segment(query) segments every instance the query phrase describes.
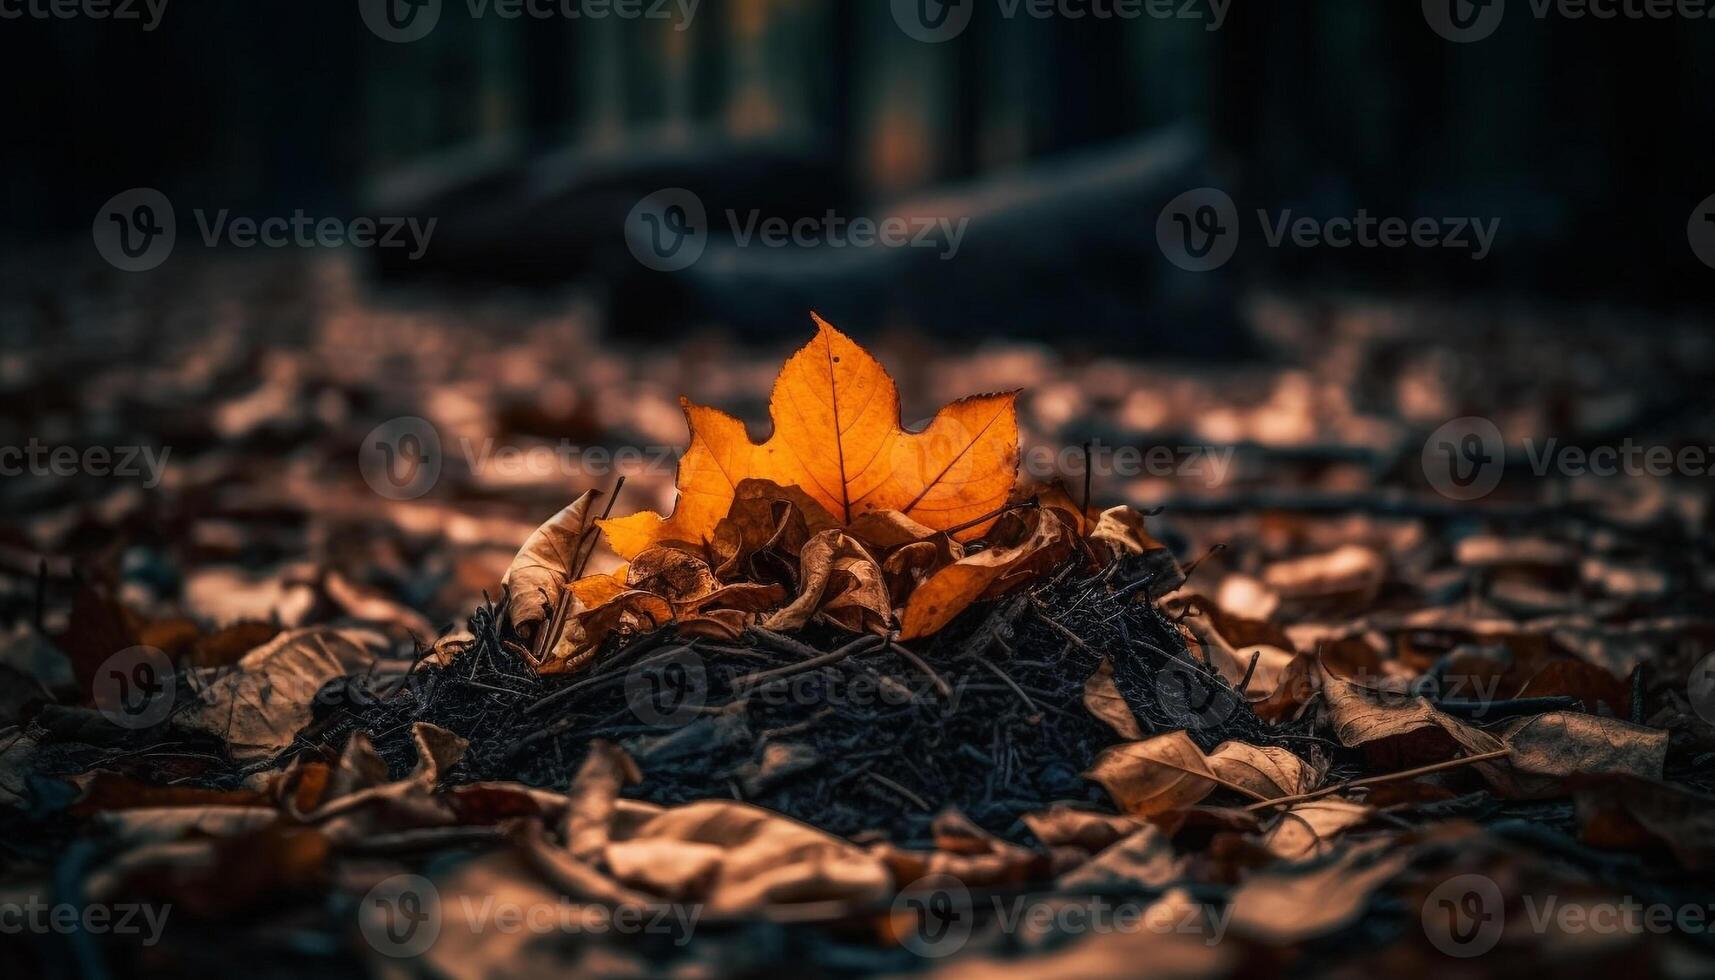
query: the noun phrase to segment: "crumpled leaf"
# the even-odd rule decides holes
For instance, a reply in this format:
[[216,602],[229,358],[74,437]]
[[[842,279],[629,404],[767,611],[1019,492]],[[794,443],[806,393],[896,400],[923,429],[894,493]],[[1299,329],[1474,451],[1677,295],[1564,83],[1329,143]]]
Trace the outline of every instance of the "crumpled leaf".
[[994,546],[949,565],[922,582],[911,594],[901,618],[901,639],[913,639],[936,633],[974,602],[1005,593],[1009,588],[1055,567],[1074,553],[1077,543],[1071,529],[1055,510],[1036,508],[1020,514],[1009,514],[1004,520],[1021,522],[1016,544]]
[[[728,514],[740,480],[759,478],[802,489],[840,523],[848,524],[867,511],[895,509],[936,530],[946,530],[975,521],[1001,508],[1013,486],[1018,459],[1018,435],[1014,393],[973,396],[945,406],[921,433],[901,429],[898,389],[877,360],[817,316],[817,337],[785,362],[769,401],[774,430],[767,443],[754,444],[740,421],[716,410],[682,402],[693,437],[678,472],[679,501],[670,519],[648,512],[600,522],[614,550],[627,559],[656,542],[674,541],[696,546],[713,538],[718,522]],[[967,540],[983,533],[989,521],[966,526],[958,535]]]
[[[1389,763],[1383,768],[1401,769],[1454,758],[1461,749],[1475,755],[1502,749],[1502,742],[1491,735],[1439,711],[1424,698],[1399,692],[1373,690],[1331,673],[1324,665],[1321,684],[1335,738],[1348,747],[1363,746],[1372,757]],[[1492,763],[1478,763],[1479,769],[1487,774]]]
[[1151,594],[1160,595],[1177,588],[1185,581],[1184,575],[1171,551],[1148,533],[1144,514],[1129,506],[1119,505],[1101,512],[1093,527],[1086,532],[1087,539],[1098,560],[1106,562],[1126,558],[1146,558],[1152,578],[1150,589]]
[[507,594],[507,615],[514,628],[528,640],[533,636],[536,626],[550,619],[560,604],[578,560],[579,547],[589,529],[599,491],[586,492],[537,528],[523,544],[501,582]]
[[1058,878],[1058,888],[1071,891],[1111,892],[1160,888],[1184,877],[1188,860],[1174,851],[1166,831],[1152,824],[1145,824],[1118,841],[1103,849],[1091,860]]
[[882,900],[891,893],[891,877],[879,859],[852,844],[781,815],[741,802],[708,800],[662,810],[633,828],[614,828],[613,839],[603,850],[605,864],[621,883],[705,904],[709,915],[737,915],[774,905],[826,901],[866,903]]
[[1333,849],[1333,838],[1343,831],[1362,825],[1374,816],[1375,808],[1331,797],[1299,803],[1280,815],[1279,820],[1266,836],[1264,844],[1270,853],[1283,860],[1301,861],[1323,856]]
[[1096,671],[1085,681],[1083,701],[1090,713],[1124,739],[1141,740],[1145,737],[1139,722],[1114,681],[1112,660],[1104,655]]
[[1003,841],[984,831],[954,808],[938,813],[932,825],[935,851],[910,850],[883,843],[872,848],[872,852],[883,859],[896,882],[905,885],[927,876],[947,875],[970,887],[1020,885],[1040,878],[1048,869],[1048,859],[1037,852]]
[[1478,767],[1499,795],[1512,798],[1542,798],[1566,795],[1570,792],[1569,778],[1576,775],[1625,775],[1658,780],[1663,773],[1670,734],[1615,719],[1574,712],[1558,711],[1512,720],[1499,729],[1503,743],[1513,751],[1509,757]]
[[[1313,779],[1302,760],[1282,749],[1265,749],[1234,742],[1224,743],[1207,757],[1182,730],[1112,747],[1100,754],[1085,777],[1100,782],[1123,812],[1136,817],[1148,817],[1193,806],[1221,786],[1260,802],[1296,794]],[[1273,792],[1291,787],[1290,792]]]
[[839,530],[826,530],[815,535],[804,545],[800,556],[801,582],[799,594],[789,605],[766,618],[763,625],[772,630],[797,630],[818,614],[845,629],[861,633],[886,633],[892,625],[892,607],[882,570],[874,558],[855,538]]
[[249,764],[269,757],[290,745],[300,730],[311,720],[315,694],[330,680],[367,671],[376,658],[369,647],[370,635],[360,631],[317,628],[288,631],[242,657],[234,669],[225,672],[203,671],[198,674],[207,679],[190,706],[174,715],[173,723],[181,728],[222,737],[234,759]]
[[1250,876],[1242,883],[1232,896],[1232,928],[1241,934],[1272,945],[1288,945],[1335,932],[1353,922],[1365,908],[1372,892],[1404,869],[1412,856],[1408,848],[1391,848],[1387,842],[1378,841],[1360,846],[1351,846],[1327,861],[1284,866]]
[[795,560],[812,535],[836,527],[837,523],[820,504],[797,486],[782,486],[769,480],[745,479],[738,482],[731,508],[715,527],[712,545],[716,576],[724,581],[741,576],[764,582],[783,570],[795,573]]

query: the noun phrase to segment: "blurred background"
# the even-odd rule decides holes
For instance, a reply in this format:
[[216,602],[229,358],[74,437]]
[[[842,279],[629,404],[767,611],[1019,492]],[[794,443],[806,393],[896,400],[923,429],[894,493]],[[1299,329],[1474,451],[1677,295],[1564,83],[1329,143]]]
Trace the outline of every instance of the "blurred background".
[[[216,620],[282,616],[290,601],[339,603],[329,570],[444,624],[494,582],[523,535],[580,490],[631,474],[622,508],[672,505],[671,466],[598,463],[588,449],[682,447],[681,394],[738,412],[766,435],[766,390],[783,356],[809,336],[812,307],[876,351],[900,380],[908,422],[972,391],[1023,387],[1027,438],[1054,451],[1088,442],[1236,454],[1219,477],[1184,471],[1097,475],[1099,496],[1171,506],[1167,518],[1281,507],[1337,512],[1446,507],[1418,465],[1426,434],[1462,415],[1494,420],[1516,470],[1526,437],[1590,443],[1632,436],[1678,446],[1713,431],[1703,400],[1715,361],[1707,318],[1715,248],[1697,238],[1715,194],[1715,23],[1685,17],[1596,19],[1523,3],[1205,0],[1152,3],[900,0],[327,0],[115,0],[114,5],[0,2],[0,167],[0,378],[5,446],[150,447],[170,453],[159,478],[11,470],[0,550],[13,616],[43,606],[42,588],[93,562],[111,568],[138,603]],[[1540,476],[1498,492],[1524,507],[1595,492],[1636,521],[1703,526],[1708,479],[1669,494],[1650,482],[1577,483]],[[1270,226],[1362,216],[1433,222],[1446,245],[1392,247],[1268,241]],[[363,479],[378,437],[398,450],[402,418],[430,425],[433,479],[402,494]],[[302,215],[334,235],[247,245],[236,223]],[[404,247],[345,244],[364,218],[402,220]],[[852,221],[908,227],[912,240],[865,246],[848,238]],[[1230,259],[1198,257],[1204,233],[1236,227]],[[662,234],[689,236],[689,261],[639,249]],[[772,219],[805,231],[770,244],[758,230]],[[1081,463],[1037,476],[1082,480]]]

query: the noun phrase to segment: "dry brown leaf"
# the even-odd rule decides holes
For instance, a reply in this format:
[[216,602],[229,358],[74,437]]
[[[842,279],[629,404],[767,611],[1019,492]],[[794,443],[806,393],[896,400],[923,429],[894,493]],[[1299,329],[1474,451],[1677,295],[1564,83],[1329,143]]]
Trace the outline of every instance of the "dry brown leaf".
[[1169,840],[1169,834],[1160,827],[1147,824],[1133,829],[1127,836],[1100,851],[1094,858],[1059,878],[1056,883],[1059,888],[1070,891],[1110,892],[1155,889],[1185,877],[1187,859],[1176,854]]
[[193,704],[173,717],[173,723],[181,728],[222,737],[234,759],[246,763],[261,761],[288,746],[312,716],[314,698],[325,684],[337,678],[366,671],[376,659],[369,647],[373,637],[361,631],[314,628],[286,632],[241,658],[233,670],[198,672],[204,681]]
[[[627,559],[656,542],[675,541],[695,546],[712,539],[719,521],[728,514],[740,480],[758,478],[800,488],[843,525],[872,510],[896,510],[929,527],[944,531],[990,515],[1004,504],[1014,482],[1019,455],[1014,393],[974,396],[945,406],[920,434],[901,429],[898,389],[878,361],[847,337],[816,316],[817,336],[784,364],[770,398],[773,434],[763,445],[752,442],[740,421],[713,409],[683,403],[692,437],[678,474],[679,500],[670,519],[648,512],[600,522],[614,550]],[[990,522],[979,522],[959,532],[963,540],[980,535]]]
[[1499,795],[1511,798],[1543,798],[1570,794],[1570,776],[1627,775],[1651,779],[1661,779],[1668,746],[1669,733],[1614,719],[1573,712],[1557,711],[1511,721],[1499,729],[1503,743],[1513,751],[1509,757],[1478,767]]
[[1085,682],[1083,700],[1089,712],[1122,738],[1133,741],[1142,740],[1145,736],[1134,714],[1115,683],[1111,658],[1104,656],[1096,670]]
[[1331,797],[1298,804],[1280,815],[1279,820],[1266,836],[1264,843],[1270,853],[1285,861],[1302,861],[1324,856],[1333,849],[1333,838],[1342,832],[1365,823],[1374,816],[1374,808]]
[[1405,868],[1412,854],[1404,849],[1390,849],[1381,841],[1349,848],[1326,863],[1282,868],[1252,875],[1232,894],[1231,927],[1247,937],[1274,945],[1288,945],[1332,933],[1352,923],[1367,905],[1371,893]]
[[[1346,747],[1362,747],[1385,768],[1398,769],[1452,759],[1461,751],[1475,755],[1502,749],[1502,743],[1493,736],[1435,709],[1425,698],[1398,692],[1373,690],[1331,673],[1323,666],[1321,685],[1334,735]],[[1486,774],[1489,764],[1478,764]]]
[[634,761],[619,747],[605,740],[598,739],[591,743],[589,753],[572,782],[562,833],[569,853],[578,860],[589,862],[599,857],[608,843],[613,817],[620,791],[626,786],[640,782],[642,777]]
[[1020,519],[1026,532],[1019,544],[992,547],[961,559],[930,576],[912,592],[901,618],[901,639],[913,639],[936,633],[975,601],[1004,593],[1006,589],[1060,564],[1074,553],[1077,544],[1070,528],[1055,510],[1039,509],[1008,517]]
[[552,617],[575,570],[580,545],[594,516],[593,507],[600,493],[592,490],[586,492],[537,528],[523,544],[502,580],[502,587],[506,590],[508,617],[514,628],[529,641],[537,625]]
[[1287,749],[1275,746],[1256,746],[1236,741],[1227,741],[1218,746],[1208,757],[1211,769],[1228,783],[1243,787],[1261,798],[1277,799],[1309,792],[1317,787],[1322,775],[1320,771]]
[[1021,885],[1041,878],[1049,871],[1049,858],[1034,851],[1005,842],[980,829],[960,812],[950,809],[937,814],[932,827],[936,850],[922,851],[904,849],[885,843],[874,846],[870,851],[885,862],[895,881],[904,886],[929,876],[948,876],[970,887]]
[[809,495],[796,486],[783,487],[769,480],[745,479],[737,484],[731,508],[716,526],[711,547],[718,577],[725,581],[745,574],[766,581],[777,568],[752,568],[756,562],[788,563],[788,570],[795,570],[795,560],[812,535],[838,526],[830,514]]
[[1209,759],[1182,730],[1145,740],[1111,747],[1099,755],[1085,777],[1101,783],[1119,808],[1130,816],[1147,817],[1192,806],[1208,796],[1218,786],[1224,786],[1258,801],[1271,798],[1218,774]]
[[885,634],[892,626],[892,608],[887,586],[880,565],[855,538],[839,530],[826,530],[815,535],[803,546],[800,558],[801,582],[799,594],[790,604],[764,620],[764,625],[773,630],[797,630],[818,615],[852,632]]
[[1025,814],[1021,818],[1038,840],[1050,847],[1076,847],[1093,854],[1130,835],[1142,825],[1134,818],[1079,809],[1065,804],[1055,804],[1045,811]]
[[766,906],[821,901],[844,901],[860,904],[882,900],[891,893],[891,878],[880,860],[852,844],[781,815],[751,805],[730,801],[704,801],[663,810],[632,828],[614,827],[612,840],[603,851],[607,866],[621,882],[705,903],[710,915],[748,914]]

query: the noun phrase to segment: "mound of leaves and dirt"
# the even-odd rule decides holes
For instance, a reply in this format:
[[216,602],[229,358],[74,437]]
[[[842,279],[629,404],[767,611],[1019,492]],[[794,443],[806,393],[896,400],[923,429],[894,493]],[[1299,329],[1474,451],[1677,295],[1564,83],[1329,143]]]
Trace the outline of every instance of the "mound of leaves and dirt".
[[[1707,901],[1710,734],[1680,684],[1683,657],[1623,657],[1620,644],[1705,636],[1693,612],[1636,616],[1651,600],[1618,558],[1574,568],[1544,539],[1462,536],[1452,576],[1418,535],[1388,548],[1352,540],[1233,570],[1205,592],[1132,507],[1090,508],[1090,488],[1022,485],[1013,394],[954,401],[919,432],[903,429],[895,383],[869,353],[819,319],[815,338],[782,368],[770,400],[774,432],[759,444],[733,416],[685,402],[691,434],[672,515],[611,516],[620,493],[586,492],[537,528],[466,625],[402,657],[387,636],[353,623],[199,625],[137,616],[109,584],[87,580],[56,644],[26,628],[7,643],[6,669],[28,679],[0,741],[0,788],[10,889],[74,907],[170,909],[155,942],[85,928],[31,948],[26,962],[46,971],[222,973],[237,949],[268,954],[258,972],[384,972],[430,976],[740,974],[794,969],[830,975],[1010,967],[1049,974],[1281,975],[1348,961],[1368,970],[1483,955],[1478,973],[1500,975],[1573,947],[1533,930],[1537,898],[1683,909]],[[1689,931],[1646,949],[1625,933],[1557,961],[1569,975],[1598,975],[1624,961],[1669,976],[1708,964],[1707,934]],[[398,622],[396,604],[329,575],[306,591],[358,622]],[[1602,614],[1527,623],[1496,611],[1544,601],[1576,579]],[[546,928],[500,929],[495,908],[547,913]],[[587,571],[602,541],[623,563]],[[1286,523],[1253,538],[1304,534]],[[660,928],[614,929],[627,916]]]

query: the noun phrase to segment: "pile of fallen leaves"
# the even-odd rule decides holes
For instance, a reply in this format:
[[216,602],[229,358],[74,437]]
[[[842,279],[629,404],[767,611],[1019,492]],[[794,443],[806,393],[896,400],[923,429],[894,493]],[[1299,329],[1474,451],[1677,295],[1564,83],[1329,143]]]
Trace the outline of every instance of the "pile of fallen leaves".
[[[504,579],[509,624],[530,646],[530,656],[540,674],[569,673],[587,666],[607,641],[672,625],[680,636],[736,641],[751,626],[792,633],[815,621],[853,632],[917,639],[935,634],[974,602],[996,598],[1039,580],[1077,555],[1097,565],[1161,548],[1147,534],[1141,514],[1122,506],[1094,516],[1059,488],[1014,500],[1019,444],[1014,393],[971,396],[944,407],[920,433],[901,428],[899,392],[880,362],[818,316],[816,338],[785,362],[769,401],[775,430],[765,443],[753,442],[741,421],[714,408],[682,402],[693,439],[678,468],[678,506],[668,519],[650,512],[597,520],[595,490],[585,494],[534,532]],[[597,527],[625,563],[608,574],[577,577],[595,547]]]
[[[602,517],[586,494],[528,537],[498,596],[458,631],[405,657],[385,633],[353,625],[240,623],[219,629],[132,614],[114,592],[86,582],[60,636],[21,626],[3,644],[13,686],[0,746],[5,900],[170,907],[159,946],[87,931],[41,937],[23,956],[39,971],[222,973],[241,949],[256,972],[413,972],[436,976],[805,972],[840,974],[1013,966],[1051,975],[1251,976],[1319,970],[1420,974],[1426,962],[1496,976],[1545,965],[1570,975],[1699,975],[1715,955],[1705,930],[1592,932],[1542,909],[1543,895],[1570,906],[1708,907],[1714,735],[1692,665],[1712,644],[1708,550],[1652,524],[1526,513],[1493,534],[1445,508],[1320,524],[1261,506],[1211,533],[1233,547],[1186,575],[1129,508],[1095,512],[1060,487],[1019,489],[1012,395],[957,401],[918,434],[900,428],[897,391],[875,360],[824,323],[775,384],[773,437],[758,446],[732,417],[687,404],[693,431],[673,516]],[[170,695],[167,715],[127,725],[99,684],[104,656],[139,642],[167,652],[171,675],[124,674]],[[368,623],[403,621],[398,605],[329,574],[304,585],[314,602]],[[690,708],[646,718],[635,697],[695,668],[703,676]],[[553,909],[557,929],[497,930],[494,908]],[[1058,913],[1104,902],[1136,912],[1131,928]],[[628,564],[585,576],[599,533]],[[629,912],[661,925],[645,935],[600,928]],[[856,680],[898,696],[859,704],[846,693]],[[396,915],[438,926],[420,946]]]

